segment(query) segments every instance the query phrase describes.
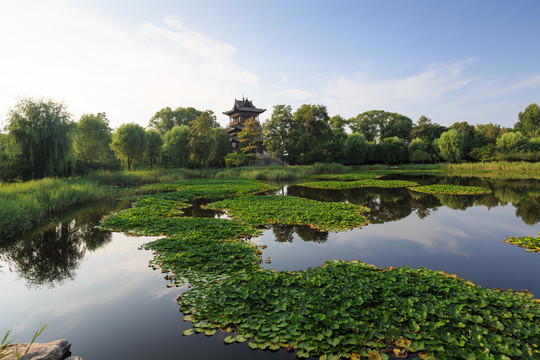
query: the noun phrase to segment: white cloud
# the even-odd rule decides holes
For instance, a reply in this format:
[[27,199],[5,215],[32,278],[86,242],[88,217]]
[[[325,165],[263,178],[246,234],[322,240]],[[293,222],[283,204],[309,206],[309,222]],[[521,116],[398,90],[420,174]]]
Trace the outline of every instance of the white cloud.
[[0,76],[2,83],[0,90],[0,118],[4,117],[16,101],[17,96],[41,96],[66,103],[76,119],[85,112],[95,113],[106,111],[113,127],[128,122],[135,122],[145,126],[152,115],[162,107],[193,106],[202,110],[210,109],[219,113],[229,108],[236,94],[253,91],[260,83],[256,74],[241,67],[234,59],[237,50],[233,45],[217,40],[185,26],[177,16],[166,16],[161,24],[147,22],[131,24],[91,11],[78,9],[69,2],[58,1],[45,4],[38,2],[8,2],[0,12],[0,34],[14,34],[14,36],[0,36],[0,48],[7,49],[0,58]]
[[342,76],[329,83],[325,90],[325,102],[330,107],[340,108],[350,110],[345,116],[354,116],[363,111],[374,109],[384,109],[392,112],[396,108],[407,108],[427,102],[438,101],[450,92],[462,89],[471,83],[473,79],[469,77],[462,77],[461,74],[466,61],[452,64],[433,64],[421,73],[402,78],[380,80],[371,78],[368,73],[358,73],[350,78]]
[[520,91],[529,90],[540,86],[540,74],[536,74],[524,79],[497,79],[487,80],[466,75],[466,67],[474,61],[469,59],[453,63],[438,63],[429,65],[421,72],[404,77],[380,79],[370,75],[374,72],[363,71],[348,77],[344,76],[328,81],[323,91],[323,103],[329,108],[329,112],[347,117],[353,117],[365,111],[377,109],[401,113],[408,116],[415,121],[422,115],[430,117],[433,121],[447,126],[456,121],[467,121],[472,124],[492,122],[506,126],[513,126],[524,101],[516,101]]

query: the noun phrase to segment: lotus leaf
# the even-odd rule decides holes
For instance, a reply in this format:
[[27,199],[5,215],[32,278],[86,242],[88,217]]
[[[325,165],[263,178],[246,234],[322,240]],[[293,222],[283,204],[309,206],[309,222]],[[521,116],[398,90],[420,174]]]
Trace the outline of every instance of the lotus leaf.
[[225,209],[230,216],[246,224],[254,226],[272,223],[278,223],[294,225],[306,225],[324,231],[338,231],[363,226],[369,222],[362,214],[369,209],[362,206],[347,203],[327,202],[322,202],[291,196],[266,195],[268,196],[248,196],[224,200],[206,205],[207,209]]

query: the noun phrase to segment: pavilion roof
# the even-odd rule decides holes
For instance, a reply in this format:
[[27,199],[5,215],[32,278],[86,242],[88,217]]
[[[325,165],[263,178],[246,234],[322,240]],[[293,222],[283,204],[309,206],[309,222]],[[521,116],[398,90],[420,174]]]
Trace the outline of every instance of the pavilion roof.
[[235,99],[235,102],[232,109],[222,113],[229,116],[234,114],[235,113],[240,113],[255,114],[257,115],[262,113],[266,111],[266,109],[264,109],[256,108],[251,101],[246,98],[241,100]]

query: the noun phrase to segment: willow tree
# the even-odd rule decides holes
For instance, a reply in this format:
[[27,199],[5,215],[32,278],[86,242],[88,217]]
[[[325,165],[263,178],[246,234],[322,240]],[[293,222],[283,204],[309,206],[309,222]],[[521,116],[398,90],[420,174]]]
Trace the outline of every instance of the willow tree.
[[42,99],[25,98],[20,100],[8,114],[7,120],[8,124],[6,128],[19,149],[20,161],[35,177],[68,175],[74,169],[75,157],[72,142],[73,122],[71,121],[72,115],[68,113],[64,104]]
[[451,129],[448,131],[444,132],[438,140],[437,143],[442,157],[449,162],[457,162],[461,160],[463,155],[464,141],[464,137],[463,133],[458,131],[455,129]]

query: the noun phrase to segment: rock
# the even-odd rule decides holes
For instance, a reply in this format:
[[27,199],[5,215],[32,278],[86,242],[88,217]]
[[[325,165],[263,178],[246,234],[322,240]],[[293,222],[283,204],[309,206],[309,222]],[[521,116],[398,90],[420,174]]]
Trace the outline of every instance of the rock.
[[77,356],[71,356],[65,359],[63,360],[85,360],[81,357]]
[[[70,349],[71,345],[67,340],[57,340],[49,343],[34,343],[30,347],[29,343],[25,343],[8,346],[4,351],[5,354],[10,354],[2,360],[18,360],[17,354],[19,354],[21,360],[59,360],[63,359]],[[23,356],[27,350],[29,346],[30,348],[25,356]]]

